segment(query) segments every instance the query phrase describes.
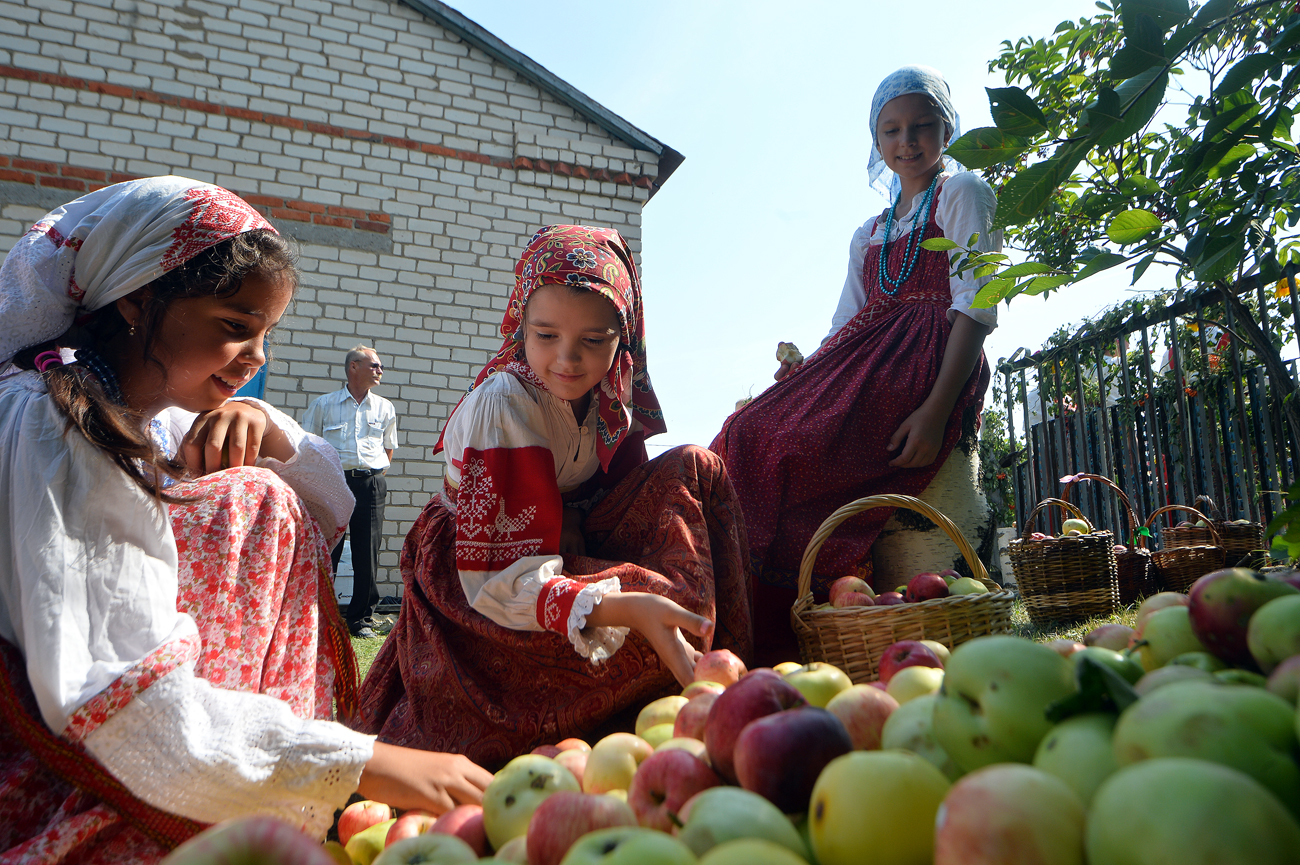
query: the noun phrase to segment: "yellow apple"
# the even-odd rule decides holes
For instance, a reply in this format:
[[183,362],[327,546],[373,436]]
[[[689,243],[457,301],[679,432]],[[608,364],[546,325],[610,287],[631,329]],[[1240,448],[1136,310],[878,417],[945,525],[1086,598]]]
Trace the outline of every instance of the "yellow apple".
[[639,737],[629,733],[614,733],[597,742],[589,756],[584,770],[583,791],[589,793],[604,793],[614,790],[626,791],[639,764],[654,751],[651,745]]
[[653,748],[657,748],[660,744],[672,738],[674,733],[674,723],[662,723],[649,728],[640,736]]
[[944,678],[944,670],[940,668],[917,666],[910,666],[899,670],[890,680],[886,692],[896,700],[900,705],[918,697],[936,693],[942,685]]
[[658,699],[646,705],[638,714],[635,725],[635,734],[640,736],[651,727],[667,723],[672,724],[681,708],[689,702],[689,698],[682,696],[673,695]]
[[783,675],[785,680],[795,687],[812,706],[823,708],[839,693],[849,688],[853,684],[848,675],[838,668],[828,663],[820,662],[811,662]]

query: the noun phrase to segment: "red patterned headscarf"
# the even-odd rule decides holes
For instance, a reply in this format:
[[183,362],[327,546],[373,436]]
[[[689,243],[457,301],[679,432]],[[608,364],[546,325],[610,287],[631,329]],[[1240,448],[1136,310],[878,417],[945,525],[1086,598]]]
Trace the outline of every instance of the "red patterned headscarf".
[[[613,455],[629,431],[634,419],[651,435],[666,431],[662,412],[647,372],[644,322],[640,283],[631,250],[615,229],[573,225],[553,225],[542,228],[531,239],[515,268],[516,280],[500,330],[505,342],[476,378],[467,393],[501,370],[512,372],[537,387],[546,389],[524,358],[524,310],[533,292],[542,285],[559,284],[585,287],[610,301],[618,312],[620,323],[620,344],[612,366],[593,394],[597,402],[597,453],[602,467],[607,469]],[[443,447],[440,439],[435,452]]]

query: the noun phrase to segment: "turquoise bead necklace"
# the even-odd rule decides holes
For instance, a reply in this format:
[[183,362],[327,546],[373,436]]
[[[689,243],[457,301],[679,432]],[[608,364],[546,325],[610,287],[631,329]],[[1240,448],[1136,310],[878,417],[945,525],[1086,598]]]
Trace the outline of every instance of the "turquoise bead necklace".
[[928,214],[940,174],[936,172],[911,220],[911,228],[907,237],[903,265],[896,280],[889,275],[887,262],[890,243],[889,239],[894,224],[895,214],[902,197],[901,191],[888,212],[885,227],[885,239],[880,252],[878,266],[878,280],[881,290],[891,296],[895,296],[902,285],[910,279],[918,260],[924,232],[917,232],[918,222],[923,214]]

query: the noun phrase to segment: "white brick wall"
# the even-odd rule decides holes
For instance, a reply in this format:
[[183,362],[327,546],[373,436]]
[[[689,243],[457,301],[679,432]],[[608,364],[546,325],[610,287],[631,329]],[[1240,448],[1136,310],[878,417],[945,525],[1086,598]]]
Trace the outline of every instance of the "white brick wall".
[[[380,392],[397,405],[402,439],[393,466],[381,564],[382,594],[399,592],[398,555],[406,530],[441,483],[442,466],[431,454],[444,418],[499,340],[496,335],[517,255],[529,236],[544,223],[579,221],[614,226],[640,251],[640,212],[649,192],[638,186],[478,162],[418,149],[424,145],[479,154],[502,163],[523,157],[636,176],[657,174],[657,156],[632,148],[554,97],[408,7],[389,0],[270,0],[141,2],[137,0],[0,0],[0,66],[24,71],[0,76],[0,163],[16,168],[29,162],[135,175],[175,173],[219,184],[241,193],[386,215],[392,228],[369,250],[330,244],[291,220],[271,216],[285,234],[303,233],[302,287],[280,330],[267,386],[267,398],[299,417],[312,397],[341,386],[343,352],[360,341],[375,346],[388,368]],[[6,250],[45,207],[5,200],[0,191],[0,247]],[[248,111],[413,142],[405,146],[249,118]],[[220,112],[70,82],[69,77],[220,106]],[[51,181],[34,193],[39,204],[75,197],[75,188],[51,188]],[[0,187],[12,190],[24,181],[0,172]],[[62,76],[51,84],[26,73]]]

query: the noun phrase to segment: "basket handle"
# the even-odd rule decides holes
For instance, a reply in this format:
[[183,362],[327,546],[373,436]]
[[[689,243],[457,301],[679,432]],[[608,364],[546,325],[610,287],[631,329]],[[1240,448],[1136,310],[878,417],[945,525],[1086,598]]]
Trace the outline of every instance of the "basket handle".
[[804,552],[799,571],[797,598],[801,598],[811,593],[811,578],[817,555],[824,543],[839,525],[849,518],[865,511],[880,507],[902,507],[924,515],[941,528],[957,546],[977,579],[986,585],[990,585],[987,571],[974,549],[953,522],[924,501],[910,496],[894,494],[881,494],[858,499],[839,508],[822,523],[814,534]]
[[1082,480],[1097,481],[1107,486],[1113,490],[1125,507],[1125,511],[1128,518],[1130,532],[1129,536],[1131,545],[1136,543],[1137,533],[1137,521],[1130,501],[1123,489],[1105,476],[1088,473],[1080,473],[1073,476],[1066,482],[1061,495],[1062,499],[1068,500],[1071,492],[1076,483]]
[[1184,511],[1192,514],[1204,521],[1214,540],[1214,546],[1222,546],[1222,541],[1219,533],[1214,527],[1213,523],[1204,513],[1190,506],[1171,504],[1160,508],[1153,512],[1144,525],[1149,529],[1153,526],[1157,517],[1165,513],[1175,511]]
[[1042,500],[1033,510],[1025,520],[1025,529],[1021,539],[1028,539],[1032,533],[1030,529],[1035,518],[1044,507],[1050,505],[1060,507],[1074,518],[1083,520],[1089,527],[1090,531],[1096,530],[1080,510],[1072,504],[1063,500],[1049,497]]
[[1223,521],[1222,513],[1212,499],[1206,495],[1199,495],[1194,500],[1193,504],[1198,507],[1202,501],[1208,505],[1204,512],[1213,516],[1206,521]]

